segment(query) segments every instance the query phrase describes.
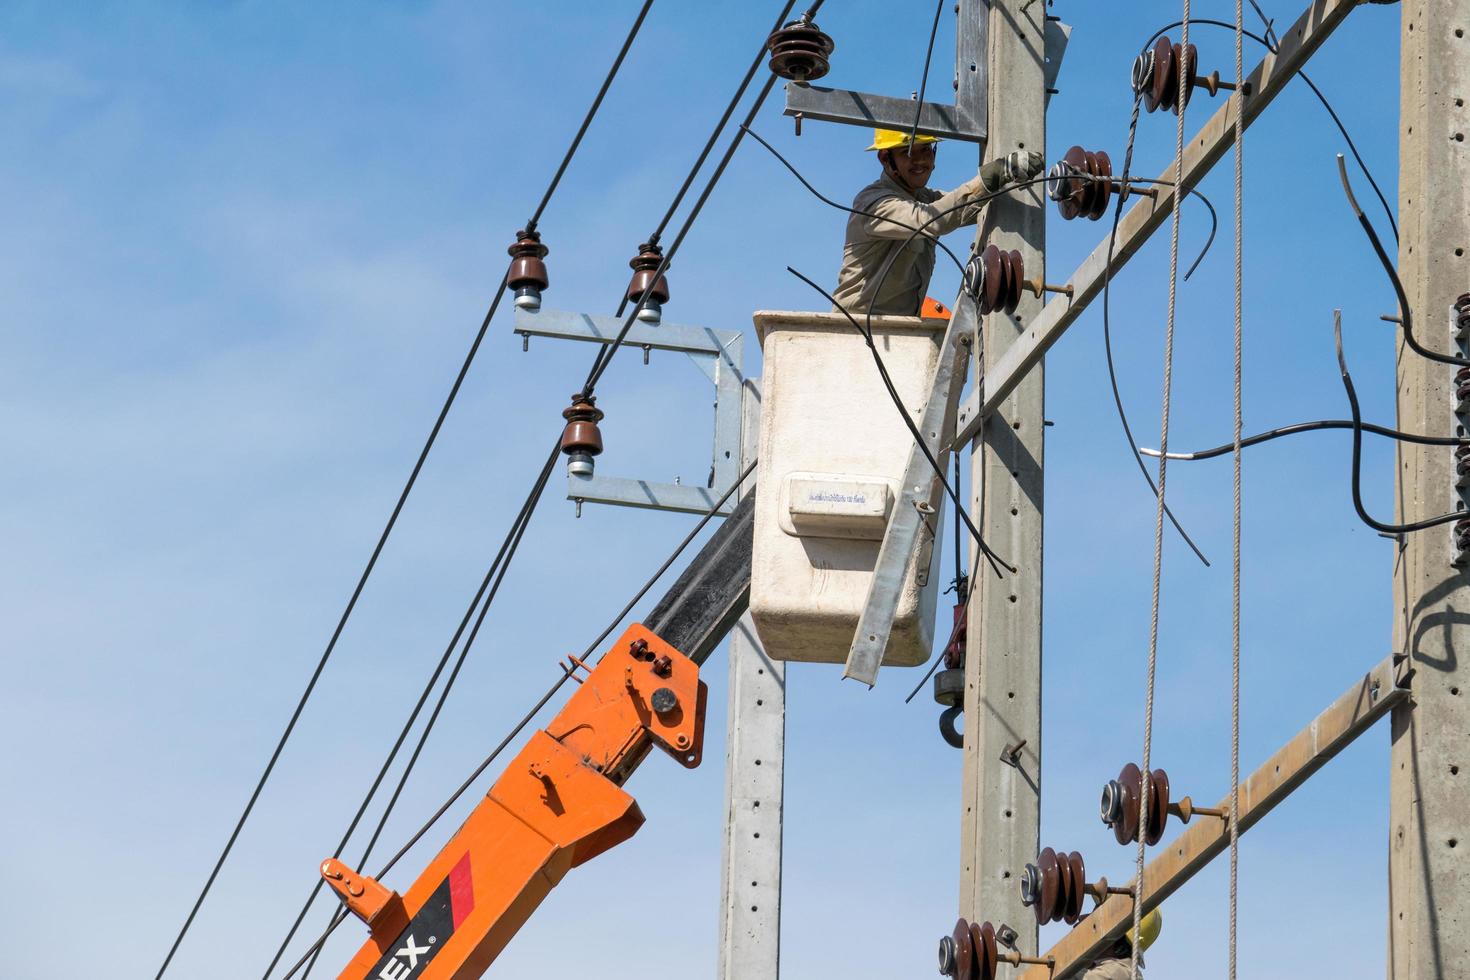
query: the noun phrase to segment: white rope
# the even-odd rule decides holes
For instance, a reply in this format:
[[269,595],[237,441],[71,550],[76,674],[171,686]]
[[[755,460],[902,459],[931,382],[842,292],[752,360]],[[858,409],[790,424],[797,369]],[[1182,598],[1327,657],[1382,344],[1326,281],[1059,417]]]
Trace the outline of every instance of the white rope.
[[[1172,193],[1168,304],[1165,340],[1162,391],[1160,453],[1158,472],[1151,610],[1140,801],[1140,816],[1133,900],[1133,937],[1139,937],[1142,914],[1145,856],[1149,807],[1151,748],[1159,626],[1168,442],[1171,400],[1173,346],[1176,310],[1181,202],[1185,192],[1183,166],[1185,123],[1185,103],[1189,94],[1185,72],[1188,58],[1182,55],[1178,60],[1179,79],[1176,136],[1175,179]],[[1181,52],[1187,52],[1189,42],[1190,0],[1183,0]],[[1140,942],[1131,943],[1130,980],[1139,979]]]
[[1237,980],[1237,920],[1239,839],[1241,594],[1243,375],[1243,139],[1244,130],[1243,0],[1236,0],[1235,50],[1236,90],[1231,96],[1235,102],[1234,136],[1234,431],[1232,645],[1232,697],[1231,798],[1229,821],[1230,855],[1228,957],[1228,979]]

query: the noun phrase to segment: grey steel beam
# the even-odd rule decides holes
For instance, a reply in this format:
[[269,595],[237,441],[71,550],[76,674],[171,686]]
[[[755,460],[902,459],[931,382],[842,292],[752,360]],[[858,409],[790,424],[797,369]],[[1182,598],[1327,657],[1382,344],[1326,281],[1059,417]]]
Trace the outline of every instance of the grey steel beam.
[[[864,606],[846,662],[844,676],[873,686],[887,648],[906,576],[918,550],[921,529],[927,527],[932,535],[939,511],[940,486],[933,468],[917,445],[910,450],[897,502],[882,539]],[[953,427],[953,412],[965,380],[973,339],[978,321],[974,301],[962,293],[941,342],[934,378],[917,427],[942,470],[948,455],[943,448],[944,437]]]
[[[1361,678],[1239,785],[1239,832],[1247,832],[1324,765],[1396,707],[1409,702],[1408,672],[1390,656]],[[1176,839],[1155,849],[1156,856],[1144,867],[1144,912],[1158,906],[1229,846],[1229,826],[1226,820],[1202,815]],[[1114,895],[1100,905],[1044,955],[1055,958],[1052,966],[1035,966],[1020,974],[1020,980],[1063,980],[1087,966],[1132,925],[1132,901],[1125,895]],[[1216,806],[1228,812],[1231,805],[1230,793]],[[1434,977],[1465,976],[1461,973],[1435,973]],[[1309,875],[1310,868],[1301,868],[1302,875]]]
[[[821,87],[790,81],[786,86],[786,115],[812,120],[841,123],[858,126],[908,131],[913,127],[916,107],[912,100],[846,90]],[[956,106],[925,102],[919,112],[918,134],[954,140],[984,143],[984,129],[962,115]]]
[[[1107,262],[1108,240],[1102,241],[1067,281],[1075,288],[1073,297],[1058,296],[1027,324],[1025,331],[1000,360],[988,369],[983,388],[977,387],[961,410],[956,446],[974,438],[984,417],[993,412],[1079,317],[1090,302],[1101,295],[1106,275],[1115,275],[1171,215],[1174,188],[1160,185],[1156,198],[1143,198],[1121,218],[1111,270]],[[1248,77],[1251,93],[1245,100],[1244,123],[1248,128],[1358,4],[1358,0],[1314,0],[1291,27],[1282,32],[1279,52],[1267,54]],[[1187,145],[1184,156],[1184,185],[1186,190],[1196,185],[1233,145],[1235,100],[1227,100]],[[1176,166],[1171,160],[1159,178],[1172,183]]]
[[981,144],[982,152],[987,138],[986,110],[988,69],[985,61],[988,0],[956,0],[955,9],[957,20],[957,42],[954,80],[955,105],[925,101],[920,108],[914,100],[794,82],[787,83],[785,114],[801,120],[809,119],[866,127],[908,131],[915,128],[916,108],[918,112],[918,134]]
[[[624,346],[685,354],[716,387],[711,487],[707,488],[663,482],[598,475],[588,477],[569,475],[567,496],[578,503],[589,502],[700,514],[707,512],[739,475],[738,455],[740,448],[742,386],[746,381],[743,369],[743,332],[667,323],[650,325],[635,320],[624,338]],[[534,336],[611,345],[623,327],[622,318],[551,310],[532,312],[516,309],[513,331],[527,340]],[[730,514],[735,504],[727,502],[717,513]]]

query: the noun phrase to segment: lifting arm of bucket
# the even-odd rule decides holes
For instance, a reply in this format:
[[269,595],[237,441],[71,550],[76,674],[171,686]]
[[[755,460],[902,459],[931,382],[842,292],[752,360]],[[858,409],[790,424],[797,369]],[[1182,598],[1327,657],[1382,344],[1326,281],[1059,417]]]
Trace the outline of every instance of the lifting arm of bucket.
[[369,925],[370,937],[340,976],[344,980],[468,980],[480,977],[566,872],[631,837],[645,820],[635,800],[620,787],[655,745],[688,769],[700,763],[707,692],[697,664],[644,626],[634,625],[590,669],[578,660],[570,669],[585,673],[575,693],[548,727],[535,733],[455,834],[406,892],[401,895],[329,858],[320,866],[323,877],[353,913]]

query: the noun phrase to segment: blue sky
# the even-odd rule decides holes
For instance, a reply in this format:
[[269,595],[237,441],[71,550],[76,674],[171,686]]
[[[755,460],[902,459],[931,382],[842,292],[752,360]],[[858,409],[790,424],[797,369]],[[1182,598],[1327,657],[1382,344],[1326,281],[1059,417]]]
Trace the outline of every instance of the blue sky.
[[[0,504],[0,626],[5,659],[0,863],[13,896],[3,933],[13,977],[152,976],[313,666],[507,262],[504,249],[540,194],[638,6],[618,3],[8,4],[0,14],[1,225],[0,444],[8,476]],[[590,348],[539,341],[524,355],[503,310],[330,669],[170,975],[259,977],[453,629],[591,358]],[[919,675],[892,669],[872,693],[825,667],[796,665],[789,675],[783,972],[789,977],[931,975],[933,942],[953,921],[958,881],[960,755],[939,741],[927,700],[901,701]],[[1096,820],[1097,789],[1140,745],[1154,510],[1110,409],[1096,305],[1048,357],[1043,844],[1081,849],[1092,868],[1122,879],[1133,861]],[[1346,414],[1331,348],[1331,308],[1339,305],[1366,417],[1392,421],[1393,295],[1344,206],[1332,159],[1343,143],[1305,87],[1292,85],[1246,138],[1246,430]],[[1348,435],[1330,432],[1269,444],[1246,458],[1243,767],[1248,771],[1389,650],[1391,545],[1357,522],[1348,497]],[[627,261],[664,209],[779,5],[664,3],[658,4],[541,225],[551,251],[548,308],[612,313],[627,279]],[[572,505],[550,493],[385,838],[395,850],[659,562],[694,518]],[[725,661],[715,657],[705,766],[689,773],[655,757],[629,784],[650,819],[637,838],[570,876],[503,955],[494,976],[708,974],[715,970]],[[1243,840],[1241,975],[1379,977],[1384,964],[1387,727],[1365,736]],[[1169,498],[1216,564],[1207,570],[1167,540],[1154,757],[1198,801],[1223,796],[1229,775],[1230,463],[1172,467]],[[827,282],[836,275],[843,223],[754,145],[743,147],[671,269],[670,321],[747,329],[751,310],[821,308],[785,265]],[[699,374],[670,356],[619,356],[600,388],[608,473],[702,480],[708,465],[709,393]],[[1132,52],[1179,4],[1060,1],[1051,9],[1076,27],[1048,120],[1050,157],[1076,143],[1122,153]],[[1226,441],[1231,413],[1230,173],[1227,164],[1202,185],[1226,223],[1211,255],[1180,294],[1172,439],[1179,449]],[[1310,65],[1391,196],[1396,177],[1397,7],[1363,6]],[[903,95],[918,87],[931,5],[831,0],[819,20],[836,39],[832,84]],[[1168,251],[1161,234],[1114,283],[1115,355],[1136,432],[1156,441]],[[1225,865],[1220,862],[1171,900],[1149,975],[1225,975]],[[846,199],[873,176],[865,131],[810,123],[799,140],[773,100],[756,125],[829,195]],[[1064,278],[1106,230],[1050,215],[1049,280]],[[1154,176],[1173,154],[1173,117],[1143,117],[1136,170]],[[1379,439],[1364,458],[1368,506],[1392,513],[1392,450]],[[1197,28],[1203,68],[1233,64],[1229,33]],[[968,150],[944,147],[935,184],[950,187],[973,171]],[[462,806],[389,883],[402,888],[463,815]],[[953,24],[944,17],[930,90],[946,92]],[[1182,250],[1191,256],[1206,235],[1202,210],[1187,206]],[[362,934],[349,922],[323,963],[343,964]],[[1195,16],[1232,17],[1233,3],[1194,3]],[[941,268],[931,292],[949,302],[957,277]],[[1296,0],[1267,0],[1284,27],[1299,11]]]

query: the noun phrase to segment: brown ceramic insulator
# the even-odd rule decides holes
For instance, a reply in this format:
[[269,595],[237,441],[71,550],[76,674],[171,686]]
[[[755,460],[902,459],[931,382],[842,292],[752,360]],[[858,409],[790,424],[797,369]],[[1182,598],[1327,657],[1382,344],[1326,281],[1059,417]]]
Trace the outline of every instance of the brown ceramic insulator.
[[538,232],[520,229],[517,233],[517,241],[508,248],[508,253],[513,259],[507,277],[507,287],[514,290],[529,287],[545,290],[549,285],[547,269],[543,259],[550,251],[542,242]]
[[991,313],[1002,305],[1004,300],[1002,274],[1002,263],[999,248],[993,244],[988,246],[982,251],[981,258],[982,280],[980,286],[980,310],[983,315]]
[[1111,160],[1105,150],[1087,153],[1088,171],[1094,179],[1090,186],[1091,195],[1087,215],[1091,220],[1098,220],[1105,214],[1113,189]]
[[778,76],[792,81],[807,82],[826,76],[830,68],[830,56],[835,48],[835,42],[812,21],[796,20],[773,32],[768,38],[767,47],[771,55],[768,65],[769,70]]
[[1456,300],[1454,306],[1457,315],[1456,319],[1457,325],[1461,330],[1470,330],[1470,293],[1465,293],[1460,295]]
[[1024,272],[1022,254],[1017,250],[1012,250],[1006,253],[1007,265],[1007,300],[1005,308],[1006,313],[1013,314],[1017,308],[1020,300],[1024,282]]
[[1082,203],[1088,181],[1083,175],[1087,174],[1085,151],[1079,146],[1072,146],[1049,172],[1047,186],[1048,196],[1056,202],[1060,213],[1065,220],[1071,220],[1083,213]]
[[1073,851],[1067,855],[1067,862],[1070,879],[1069,901],[1063,913],[1063,919],[1068,924],[1075,924],[1081,917],[1084,905],[1086,880],[1085,873],[1085,864],[1079,852]]
[[1041,877],[1040,897],[1034,908],[1038,923],[1043,925],[1055,920],[1062,891],[1061,873],[1056,853],[1052,848],[1045,848],[1038,857],[1037,864]]
[[645,291],[649,292],[649,299],[661,305],[669,300],[669,291],[665,276],[659,274],[655,280],[655,274],[663,260],[662,248],[658,245],[653,243],[644,243],[639,246],[639,252],[629,263],[634,272],[626,293],[627,301],[635,304],[643,300]]
[[975,980],[975,961],[969,923],[965,918],[959,918],[950,936],[953,943],[954,965],[949,975],[954,980]]
[[1168,108],[1171,101],[1171,88],[1176,83],[1177,69],[1174,60],[1175,47],[1168,37],[1160,37],[1155,43],[1152,50],[1151,74],[1144,92],[1144,100],[1147,111],[1153,112],[1162,106]]
[[1457,370],[1455,377],[1456,391],[1456,396],[1461,402],[1470,400],[1470,368],[1461,368]]
[[1146,843],[1151,846],[1157,844],[1163,835],[1167,821],[1170,798],[1170,787],[1167,775],[1162,769],[1155,769],[1151,775],[1149,807],[1150,817],[1145,834]]
[[1119,844],[1126,844],[1136,840],[1139,827],[1139,811],[1141,803],[1141,788],[1142,776],[1138,766],[1130,762],[1124,766],[1118,777],[1118,782],[1121,786],[1122,816],[1113,826],[1115,838]]
[[999,959],[995,929],[991,922],[987,921],[978,925],[971,924],[971,938],[976,960],[976,980],[995,980]]
[[1455,456],[1457,463],[1457,475],[1463,477],[1470,476],[1470,444],[1462,443],[1455,448]]
[[572,404],[561,413],[567,421],[562,437],[560,448],[563,455],[584,454],[591,456],[599,455],[603,450],[603,441],[597,424],[605,417],[603,411],[595,407],[595,396],[585,396],[579,393],[572,396]]

